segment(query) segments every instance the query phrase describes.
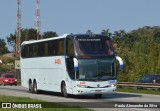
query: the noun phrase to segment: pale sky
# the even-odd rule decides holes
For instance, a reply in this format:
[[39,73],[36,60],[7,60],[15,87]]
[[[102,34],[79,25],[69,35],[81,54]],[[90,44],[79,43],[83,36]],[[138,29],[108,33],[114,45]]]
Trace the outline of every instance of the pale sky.
[[[58,35],[74,33],[85,33],[89,29],[95,33],[100,33],[102,29],[108,29],[112,32],[120,30],[124,30],[127,32],[145,26],[160,26],[160,0],[40,0],[40,7],[41,33],[48,31],[55,31]],[[17,21],[17,0],[1,0],[0,7],[0,38],[6,38],[10,33],[14,33],[16,29]],[[22,3],[21,9],[22,15],[21,28],[34,28],[35,10],[35,0],[21,0],[21,5]]]

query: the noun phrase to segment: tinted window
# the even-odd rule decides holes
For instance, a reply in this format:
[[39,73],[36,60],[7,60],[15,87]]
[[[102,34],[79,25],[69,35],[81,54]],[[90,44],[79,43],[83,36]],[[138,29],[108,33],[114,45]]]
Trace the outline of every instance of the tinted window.
[[93,38],[88,38],[86,39],[78,39],[74,42],[76,42],[76,49],[78,56],[103,56],[114,55],[114,52],[112,46],[111,41],[105,38],[97,38],[91,39]]
[[10,74],[8,74],[4,76],[6,77],[4,78],[14,78],[14,75]]
[[160,83],[160,76],[159,74],[156,78],[156,82],[159,83]]
[[56,41],[58,42],[57,46],[58,44],[58,48],[56,56],[57,55],[64,55],[64,40],[63,39]]
[[58,39],[60,40],[55,40],[43,42],[34,43],[32,44],[22,45],[21,51],[22,53],[22,58],[26,58],[39,57],[51,56],[55,56],[64,55],[64,39]]
[[143,82],[152,83],[154,79],[154,75],[144,75],[140,80],[140,82]]
[[74,55],[74,48],[73,43],[71,39],[67,39],[67,46],[66,51],[67,49],[67,55],[72,56]]
[[45,56],[45,43],[44,42],[40,43],[42,42],[38,43],[38,57],[42,57]]
[[33,44],[33,57],[37,57],[38,55],[38,44]]
[[48,45],[48,54],[49,56],[56,55],[57,51],[57,42],[55,41],[51,41],[47,43]]

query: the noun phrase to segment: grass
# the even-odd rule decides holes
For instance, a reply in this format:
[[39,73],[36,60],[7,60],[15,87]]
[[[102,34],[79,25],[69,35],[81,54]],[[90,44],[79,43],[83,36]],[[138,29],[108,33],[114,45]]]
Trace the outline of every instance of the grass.
[[155,90],[151,89],[153,90],[149,89],[151,90],[143,89],[135,89],[132,87],[133,88],[129,87],[125,87],[121,88],[117,88],[117,92],[124,92],[135,93],[148,94],[160,95],[160,90]]
[[52,106],[52,108],[45,108],[39,109],[41,108],[37,109],[27,109],[23,108],[19,109],[20,108],[14,109],[10,109],[4,108],[6,109],[0,109],[0,111],[93,111],[89,109],[86,109],[78,107],[71,107],[56,103],[47,103],[45,101],[37,100],[25,97],[19,97],[5,96],[1,96],[0,94],[0,106],[2,105],[1,102],[10,102],[8,103],[13,102],[15,103],[20,102],[20,104],[24,104],[29,102],[30,104],[35,103],[35,104],[42,103],[46,103],[48,107]]

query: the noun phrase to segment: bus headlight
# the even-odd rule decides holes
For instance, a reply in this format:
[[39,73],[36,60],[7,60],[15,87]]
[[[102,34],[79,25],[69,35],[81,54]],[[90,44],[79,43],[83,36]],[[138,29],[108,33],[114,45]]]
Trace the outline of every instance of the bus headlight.
[[111,87],[115,87],[117,85],[113,84],[112,83]]

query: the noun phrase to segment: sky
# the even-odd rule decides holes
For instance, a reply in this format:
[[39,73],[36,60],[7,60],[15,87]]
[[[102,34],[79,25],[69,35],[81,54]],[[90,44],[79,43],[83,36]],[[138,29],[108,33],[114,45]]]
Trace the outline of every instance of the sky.
[[[89,29],[94,33],[101,33],[102,29],[110,29],[110,32],[121,30],[125,30],[127,32],[140,28],[144,26],[160,26],[160,0],[40,0],[40,17],[41,25],[40,29],[41,33],[48,31],[55,31],[59,35],[74,33],[85,33]],[[6,39],[6,37],[15,32],[17,23],[17,0],[1,0],[0,7],[0,38]],[[34,27],[36,0],[21,0],[21,27],[24,28],[34,28]]]

